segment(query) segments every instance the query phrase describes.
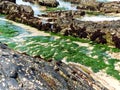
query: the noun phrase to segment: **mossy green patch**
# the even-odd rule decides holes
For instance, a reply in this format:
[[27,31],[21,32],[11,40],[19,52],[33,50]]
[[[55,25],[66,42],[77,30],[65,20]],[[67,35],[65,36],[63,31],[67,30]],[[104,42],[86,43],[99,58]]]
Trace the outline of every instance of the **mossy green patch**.
[[98,16],[99,15],[104,15],[104,13],[95,11],[85,11],[86,13],[87,14],[91,16],[92,15]]
[[0,24],[0,35],[3,36],[8,37],[12,37],[18,35],[18,31],[14,30],[14,29],[7,26],[8,25],[2,26]]
[[[4,20],[1,20],[0,21],[0,36],[6,37],[10,38],[8,37],[13,37],[18,35],[20,32],[16,29],[18,29],[17,26],[13,25],[11,25],[13,24],[8,22]],[[4,17],[2,18],[4,19]]]
[[44,11],[49,12],[58,11],[62,11],[67,9],[63,7],[54,8],[56,7],[46,7],[48,8]]
[[[68,36],[62,36],[58,34],[55,34],[51,33],[51,36],[30,36],[24,37],[26,36],[20,37],[24,39],[23,41],[19,41],[15,40],[12,41],[13,37],[19,35],[19,31],[21,31],[21,29],[11,27],[11,24],[3,24],[5,25],[0,25],[0,35],[1,41],[7,42],[7,43],[9,47],[22,52],[26,52],[28,54],[32,56],[40,56],[46,59],[47,60],[51,59],[51,58],[55,60],[61,60],[65,58],[66,58],[66,61],[71,62],[76,62],[89,67],[95,72],[99,72],[101,70],[106,70],[106,73],[120,80],[120,76],[118,71],[116,70],[115,69],[115,63],[119,61],[119,60],[112,58],[111,57],[108,53],[106,53],[107,51],[111,52],[115,52],[119,53],[120,51],[119,49],[109,47],[108,45],[98,44],[86,39],[74,38],[76,37]],[[56,38],[56,36],[59,36],[59,38]],[[87,46],[86,44],[87,42]]]
[[[20,49],[21,47],[21,50],[26,52],[30,55],[37,56],[41,56],[48,60],[49,59],[53,58],[55,60],[63,60],[61,59],[66,58],[68,62],[70,61],[80,63],[91,68],[94,72],[99,72],[99,71],[107,68],[114,67],[114,65],[117,60],[115,59],[111,59],[109,55],[105,52],[108,51],[112,51],[113,48],[108,47],[107,45],[97,44],[93,42],[89,41],[89,45],[94,48],[90,50],[89,47],[89,46],[77,45],[79,44],[75,43],[76,41],[82,43],[86,43],[87,41],[88,40],[83,39],[76,39],[73,37],[67,37],[62,36],[61,38],[57,38],[57,39],[53,36],[33,36],[35,37],[30,37],[26,38],[25,42],[23,43],[26,45],[20,45],[22,46],[17,48]],[[118,79],[119,79],[117,75],[118,74],[116,70],[113,68],[112,70],[114,74],[115,71],[115,75],[111,73],[106,70],[106,74],[107,73],[112,76],[113,76]],[[106,63],[107,62],[109,63]]]

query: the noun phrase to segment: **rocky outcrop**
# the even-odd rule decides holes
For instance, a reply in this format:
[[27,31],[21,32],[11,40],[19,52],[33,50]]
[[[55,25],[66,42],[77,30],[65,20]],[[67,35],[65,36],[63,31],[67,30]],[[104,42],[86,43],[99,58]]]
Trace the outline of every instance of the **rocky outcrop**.
[[120,6],[120,2],[110,2],[106,3],[102,3],[100,9],[101,12],[110,13],[120,13],[120,8],[119,10]]
[[[73,11],[57,12],[53,12],[52,14],[52,12],[47,15],[42,15],[42,17],[45,16],[44,18],[46,17],[50,17],[46,20],[44,20],[44,23],[41,18],[35,17],[33,16],[33,12],[31,8],[29,6],[21,5],[17,5],[11,2],[5,1],[4,1],[0,3],[1,11],[1,13],[8,14],[7,17],[8,19],[19,22],[35,27],[39,29],[40,30],[48,31],[53,32],[55,32],[56,33],[61,31],[61,27],[59,27],[59,25],[55,22],[57,19],[57,18],[53,16],[59,15],[57,16],[62,16],[59,14],[61,14],[66,17],[70,15],[73,16],[81,16],[85,15],[85,12],[83,11]],[[6,7],[8,8],[5,8]]]
[[92,78],[89,73],[88,73],[84,71],[79,67],[75,65],[71,65],[63,63],[64,62],[51,60],[46,61],[39,57],[31,57],[25,54],[21,54],[10,49],[4,44],[0,43],[0,82],[0,89],[3,90],[22,90],[20,89],[27,90],[81,90],[93,90],[97,88],[97,90],[108,90],[104,86],[97,81]]
[[59,2],[55,0],[22,0],[24,1],[32,3],[38,3],[39,5],[52,7],[57,7],[59,4]]
[[86,4],[88,3],[82,4],[81,3],[78,7],[77,5],[77,9],[82,9],[83,10],[84,9],[85,10],[98,11],[105,13],[120,13],[120,9],[119,11],[120,6],[120,2],[116,1],[112,2],[108,2],[104,3],[97,2],[91,3]]
[[[33,12],[30,8],[26,8],[29,6],[25,6],[21,5],[19,6],[13,3],[5,1],[3,2],[1,2],[0,7],[2,7],[1,12],[7,14],[7,18],[14,21],[26,24],[39,29],[40,30],[48,31],[50,32],[59,33],[63,35],[70,36],[68,35],[75,37],[83,38],[87,38],[98,43],[102,43],[104,44],[106,43],[114,45],[118,48],[119,48],[119,44],[115,44],[117,43],[112,39],[113,37],[113,35],[119,38],[120,36],[119,31],[120,33],[120,21],[114,21],[96,22],[91,22],[76,20],[76,17],[79,16],[79,17],[85,15],[85,12],[80,10],[76,11],[64,11],[50,12],[47,14],[40,15],[41,18],[35,17],[33,16]],[[49,18],[43,21],[45,22],[42,21],[43,18]],[[108,39],[108,36],[112,36],[110,37]],[[4,8],[4,6],[6,7],[8,8]],[[19,10],[18,8],[19,7]],[[12,12],[9,12],[10,11]]]
[[22,17],[22,15],[33,16],[34,14],[34,12],[30,6],[24,5],[18,5],[14,3],[7,1],[3,1],[1,2],[0,3],[0,9],[1,7],[0,13],[6,14],[10,15],[8,14],[13,14],[17,13],[21,14]]
[[63,0],[65,1],[69,1],[69,2],[78,4],[79,3],[79,5],[77,7],[77,9],[85,10],[98,11],[106,13],[120,13],[120,8],[119,10],[120,6],[120,2],[119,1],[109,2],[98,2],[95,0]]
[[38,0],[38,3],[41,5],[52,7],[55,7],[59,5],[59,4],[60,3],[55,0]]
[[3,1],[8,1],[16,3],[16,0],[0,0],[0,2]]
[[[99,22],[85,21],[81,21],[76,19],[74,11],[68,11],[70,12],[66,11],[68,12],[56,12],[54,13],[50,12],[46,15],[42,15],[46,17],[47,17],[51,16],[49,17],[56,17],[55,23],[56,22],[61,28],[61,29],[59,33],[66,36],[70,36],[82,38],[87,38],[98,43],[107,44],[105,43],[116,46],[118,48],[120,48],[120,44],[118,44],[120,41],[119,42],[120,34],[120,20],[116,21],[105,21]],[[115,37],[117,38],[115,42],[114,36]],[[82,15],[83,13],[84,12],[80,13],[78,13]],[[84,13],[85,15],[85,12]]]
[[89,3],[89,4],[97,1],[95,0],[63,0],[66,1],[76,4],[82,4]]
[[[87,38],[98,43],[106,44],[107,43],[111,45],[113,45],[117,47],[118,48],[120,48],[120,44],[118,44],[118,41],[120,41],[120,21],[108,21],[98,22],[86,21],[82,21],[75,19],[79,16],[84,16],[85,14],[85,12],[80,10],[74,11],[64,11],[50,12],[46,14],[40,15],[38,16],[40,17],[35,17],[34,18],[32,9],[28,6],[20,5],[20,6],[15,4],[11,2],[5,1],[4,1],[0,3],[0,12],[5,14],[9,14],[7,16],[8,19],[18,22],[26,24],[39,29],[40,30],[48,31],[50,32],[59,33],[66,36],[70,36],[82,38]],[[117,41],[114,40],[114,37],[117,37]],[[48,19],[45,19],[46,18]]]

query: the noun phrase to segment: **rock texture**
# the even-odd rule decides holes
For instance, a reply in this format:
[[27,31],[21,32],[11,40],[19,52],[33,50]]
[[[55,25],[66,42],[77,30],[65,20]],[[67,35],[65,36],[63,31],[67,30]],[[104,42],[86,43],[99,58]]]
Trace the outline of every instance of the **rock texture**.
[[55,0],[22,0],[24,1],[32,3],[38,3],[40,5],[52,7],[57,7],[59,4],[59,2]]
[[97,88],[97,90],[108,90],[105,87],[95,80],[89,75],[89,73],[83,71],[81,68],[74,65],[68,65],[60,61],[55,62],[57,61],[50,60],[46,61],[39,57],[31,57],[25,54],[21,54],[10,49],[4,44],[0,43],[0,90],[39,90],[93,90]]
[[120,6],[120,1],[107,2],[103,3],[105,2],[98,2],[95,0],[63,0],[65,1],[69,1],[69,2],[78,4],[79,3],[79,5],[77,7],[77,9],[88,10],[95,11],[99,11],[105,13],[120,13],[120,8],[119,10]]
[[1,1],[8,1],[16,3],[16,0],[0,0]]
[[119,1],[115,1],[113,2],[108,2],[104,3],[98,2],[87,3],[79,4],[81,5],[77,6],[77,9],[81,9],[84,10],[82,9],[86,10],[99,11],[105,13],[120,13],[120,8],[119,10],[120,6],[120,2]]
[[13,14],[18,13],[22,16],[22,15],[33,16],[34,15],[34,11],[33,10],[30,6],[24,5],[18,5],[12,2],[6,1],[1,1],[0,4],[0,13],[11,15],[11,14],[15,15]]
[[[70,36],[82,38],[87,38],[98,43],[106,44],[107,43],[111,45],[113,45],[117,47],[118,48],[120,48],[120,43],[119,45],[120,39],[120,20],[114,21],[103,21],[99,22],[85,21],[81,21],[78,19],[76,19],[76,16],[74,12],[72,11],[69,11],[65,12],[59,12],[53,13],[55,12],[51,13],[53,12],[48,13],[45,17],[48,15],[48,17],[55,17],[57,18],[55,22],[61,27],[61,29],[59,33],[66,36]],[[86,14],[84,13],[86,12],[83,12],[79,14],[83,15]],[[118,39],[114,39],[115,36]]]
[[77,4],[82,4],[89,3],[89,4],[97,1],[95,0],[63,0],[66,1]]
[[55,0],[38,0],[38,3],[41,5],[47,6],[54,7],[58,6],[60,4]]
[[102,3],[100,9],[101,12],[110,13],[120,13],[120,1],[118,2],[114,2]]

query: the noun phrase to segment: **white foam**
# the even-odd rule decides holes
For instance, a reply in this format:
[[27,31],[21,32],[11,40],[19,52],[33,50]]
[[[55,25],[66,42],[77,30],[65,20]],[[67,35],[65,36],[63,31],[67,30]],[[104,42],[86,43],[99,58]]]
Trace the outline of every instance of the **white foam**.
[[115,20],[113,21],[120,20],[120,17],[108,16],[98,15],[100,16],[85,16],[79,20],[84,21],[91,21],[95,22],[102,21],[111,21]]

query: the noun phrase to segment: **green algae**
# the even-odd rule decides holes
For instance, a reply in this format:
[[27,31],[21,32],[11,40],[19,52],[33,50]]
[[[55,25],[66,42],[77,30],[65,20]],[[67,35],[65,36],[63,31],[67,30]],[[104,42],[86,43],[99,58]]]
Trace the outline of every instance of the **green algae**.
[[[113,48],[106,46],[108,45],[97,44],[93,42],[89,41],[90,42],[89,45],[91,46],[86,46],[78,45],[76,42],[75,44],[76,40],[75,42],[72,36],[72,39],[68,37],[64,37],[58,38],[57,39],[53,36],[35,36],[33,37],[29,37],[25,39],[24,45],[22,45],[19,47],[17,47],[17,50],[23,51],[30,55],[35,56],[40,56],[46,59],[47,60],[52,59],[57,60],[61,60],[65,58],[66,58],[66,61],[70,62],[74,62],[79,63],[86,66],[90,67],[94,72],[98,72],[105,69],[107,74],[108,74],[116,78],[116,79],[120,79],[117,77],[120,76],[118,72],[118,71],[115,70],[115,66],[113,65],[119,60],[111,58],[110,55],[107,54],[106,51],[111,51],[116,48]],[[85,44],[84,38],[82,41],[83,41],[82,43]],[[94,48],[90,50],[89,47],[93,47]],[[80,40],[78,38],[78,42],[80,42],[81,44]],[[110,71],[108,70],[112,70],[112,74]],[[110,68],[113,67],[112,69]],[[114,51],[116,51],[115,49]],[[106,63],[107,62],[109,63]]]
[[18,31],[17,31],[10,27],[6,25],[2,26],[0,24],[0,35],[2,36],[9,37],[13,37],[18,35]]
[[44,11],[46,12],[50,12],[57,11],[62,11],[67,9],[63,7],[53,8],[55,7],[46,7],[48,8]]
[[92,15],[98,16],[99,15],[104,15],[104,13],[95,11],[85,11],[86,13],[87,14],[91,16]]
[[[4,25],[0,25],[1,29],[0,31],[1,33],[0,37],[0,41],[7,43],[9,47],[15,49],[15,50],[27,53],[28,55],[35,56],[39,56],[44,58],[47,60],[51,59],[58,60],[58,61],[64,59],[64,58],[69,62],[74,62],[79,63],[86,66],[91,68],[94,72],[98,72],[101,70],[105,70],[107,74],[108,74],[114,77],[119,80],[120,80],[120,78],[119,71],[115,70],[115,63],[119,61],[119,60],[112,58],[111,57],[108,53],[106,53],[107,51],[112,52],[120,52],[120,49],[112,48],[105,44],[98,44],[89,40],[85,39],[76,38],[71,36],[64,36],[57,34],[55,34],[51,33],[51,36],[35,36],[23,37],[24,39],[24,41],[13,41],[12,38],[19,35],[21,28],[19,31],[18,28],[12,27],[8,23],[6,26],[6,24]],[[56,38],[56,36],[59,36],[59,38]],[[85,45],[87,42],[88,46]],[[92,49],[89,48],[92,47]],[[78,44],[79,43],[81,44]]]

